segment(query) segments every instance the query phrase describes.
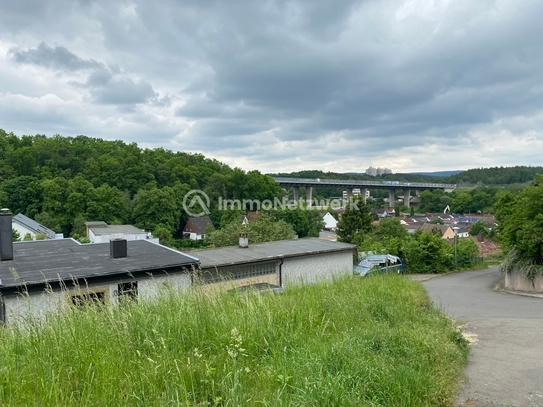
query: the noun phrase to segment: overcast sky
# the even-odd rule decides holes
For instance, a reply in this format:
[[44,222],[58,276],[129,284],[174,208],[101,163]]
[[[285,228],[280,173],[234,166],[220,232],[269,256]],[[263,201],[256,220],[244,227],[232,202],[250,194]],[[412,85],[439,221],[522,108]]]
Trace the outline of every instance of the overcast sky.
[[363,172],[369,166],[390,168],[395,172],[431,171],[517,165],[543,165],[543,0],[367,0],[359,1],[323,0],[263,1],[215,0],[116,1],[68,0],[0,0],[0,128],[16,134],[83,135],[138,143],[142,147],[198,152],[246,170],[257,169],[263,172],[287,172],[308,169],[344,172]]

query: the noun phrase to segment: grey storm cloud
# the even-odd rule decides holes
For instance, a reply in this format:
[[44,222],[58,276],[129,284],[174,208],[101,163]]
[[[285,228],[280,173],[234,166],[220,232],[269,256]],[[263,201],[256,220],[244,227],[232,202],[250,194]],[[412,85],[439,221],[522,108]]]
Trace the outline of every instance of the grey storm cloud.
[[109,67],[93,59],[84,59],[62,46],[52,47],[43,42],[34,48],[24,50],[12,48],[9,53],[15,62],[21,64],[31,64],[55,70],[68,71],[76,71],[85,70],[91,72],[86,82],[69,81],[70,84],[83,88],[88,88],[93,101],[99,104],[121,105],[145,103],[150,99],[158,96],[149,82],[142,80],[134,80],[122,72],[116,67]]
[[133,81],[132,79],[124,77],[126,78],[113,79],[106,83],[100,86],[95,86],[91,87],[91,93],[97,103],[106,104],[130,104],[145,103],[151,98],[157,96],[150,83],[143,81]]
[[85,69],[90,69],[103,68],[102,64],[92,59],[84,59],[79,57],[62,46],[51,47],[42,41],[37,48],[23,50],[19,48],[12,48],[9,53],[17,63],[32,64],[54,69],[73,71]]
[[[489,141],[512,136],[542,144],[543,96],[543,23],[543,2],[536,0],[517,1],[509,0],[394,0],[387,2],[364,0],[333,2],[326,0],[273,0],[262,2],[204,0],[162,1],[161,6],[142,0],[128,2],[55,0],[48,2],[25,0],[23,5],[13,2],[0,5],[0,38],[7,38],[7,59],[15,66],[30,65],[53,71],[68,88],[84,93],[94,123],[121,122],[115,137],[123,137],[122,130],[130,125],[130,134],[149,134],[136,128],[154,129],[157,134],[132,141],[148,143],[167,140],[186,149],[224,156],[225,150],[234,160],[245,151],[254,162],[276,160],[279,154],[297,157],[301,163],[309,150],[314,157],[343,160],[347,153],[386,157],[410,153],[414,149],[446,152],[461,143],[487,148]],[[36,90],[21,90],[22,96],[35,97]],[[57,94],[53,87],[41,92]]]

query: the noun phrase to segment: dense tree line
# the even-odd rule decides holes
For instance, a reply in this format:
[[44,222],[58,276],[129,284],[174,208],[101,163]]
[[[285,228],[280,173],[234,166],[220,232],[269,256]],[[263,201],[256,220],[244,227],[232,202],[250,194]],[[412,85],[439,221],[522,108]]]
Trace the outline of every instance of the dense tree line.
[[536,177],[534,182],[524,190],[516,194],[508,193],[501,196],[496,206],[496,217],[499,222],[500,237],[503,247],[509,253],[506,262],[512,267],[525,267],[529,274],[542,273],[543,267],[543,176]]
[[381,219],[378,225],[373,225],[373,219],[370,214],[370,208],[360,199],[354,207],[347,207],[338,225],[338,237],[340,241],[356,244],[361,252],[387,253],[400,257],[404,262],[408,272],[417,273],[433,273],[444,272],[460,268],[467,268],[472,266],[473,257],[479,254],[479,247],[472,237],[459,239],[455,247],[454,241],[447,241],[441,238],[440,233],[416,231],[413,235],[408,234],[397,218],[387,218]]
[[497,185],[524,184],[531,182],[537,174],[543,174],[543,167],[539,166],[525,166],[505,167],[501,167],[483,168],[471,169],[450,177],[445,178],[446,182],[450,183],[459,184]]
[[210,197],[212,221],[218,226],[222,217],[227,215],[217,207],[218,198],[259,200],[279,198],[283,196],[283,191],[273,179],[256,171],[246,172],[202,155],[158,149],[141,149],[136,143],[127,144],[121,141],[111,141],[83,136],[71,137],[35,135],[19,137],[0,129],[0,205],[9,209],[15,214],[20,212],[65,235],[84,234],[84,221],[101,220],[111,224],[132,223],[147,230],[157,230],[179,238],[188,215],[183,211],[183,198],[188,191],[195,189],[204,191]]
[[478,188],[459,188],[452,192],[448,193],[437,189],[432,191],[426,190],[420,194],[420,201],[419,210],[422,212],[433,212],[438,213],[442,212],[448,207],[451,212],[459,214],[476,213],[494,213],[494,205],[499,198],[500,194],[504,193],[504,189],[496,187],[480,187]]
[[311,170],[287,173],[279,173],[274,175],[280,176],[300,178],[309,178],[359,180],[393,180],[401,182],[428,182],[456,184],[465,184],[481,186],[501,186],[515,184],[526,184],[533,180],[537,174],[543,174],[543,167],[539,166],[523,166],[505,167],[501,167],[481,168],[471,169],[446,177],[409,173],[404,173],[384,174],[378,177],[374,177],[361,173],[343,173],[327,172],[316,170]]

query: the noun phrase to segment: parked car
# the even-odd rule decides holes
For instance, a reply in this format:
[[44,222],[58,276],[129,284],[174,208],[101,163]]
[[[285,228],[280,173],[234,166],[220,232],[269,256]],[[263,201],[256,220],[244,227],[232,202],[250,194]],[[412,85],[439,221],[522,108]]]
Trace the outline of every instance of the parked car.
[[405,270],[403,263],[399,257],[388,254],[379,254],[377,255],[371,255],[361,259],[358,264],[353,267],[354,274],[362,276],[366,276],[375,273],[397,273],[402,274]]

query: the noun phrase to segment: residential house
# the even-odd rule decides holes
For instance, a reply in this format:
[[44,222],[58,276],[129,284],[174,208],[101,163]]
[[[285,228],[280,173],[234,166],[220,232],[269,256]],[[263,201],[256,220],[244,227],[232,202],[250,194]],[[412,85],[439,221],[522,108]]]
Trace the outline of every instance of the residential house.
[[61,309],[69,304],[78,304],[88,302],[116,303],[121,297],[134,297],[153,298],[166,282],[181,288],[190,288],[192,270],[198,266],[198,259],[144,239],[128,241],[124,239],[113,240],[108,243],[82,244],[73,239],[60,239],[11,243],[11,228],[5,225],[8,214],[2,213],[0,217],[0,287],[0,321],[11,323],[30,315],[38,316]]
[[420,206],[420,196],[416,195],[417,196],[412,196],[410,199],[410,204],[409,206],[413,208],[416,208]]
[[45,239],[54,239],[63,238],[63,234],[61,233],[58,234],[52,230],[42,225],[19,212],[16,216],[12,217],[12,229],[17,231],[22,239],[29,234],[32,240],[36,240],[36,235],[40,235],[45,237]]
[[427,223],[423,223],[418,229],[424,232],[430,232],[439,234],[442,239],[454,239],[455,233],[451,226],[447,225]]
[[458,238],[465,238],[470,236],[471,224],[463,222],[458,222],[451,226],[452,227],[456,234]]
[[158,244],[158,238],[152,238],[151,233],[138,228],[132,225],[109,225],[105,222],[101,221],[91,221],[86,223],[85,221],[87,236],[92,243],[105,243],[116,238],[123,238],[129,241],[136,240],[150,240]]
[[416,222],[418,223],[411,223],[404,225],[407,231],[411,234],[415,233],[415,231],[420,230],[424,232],[430,232],[439,234],[440,237],[444,239],[454,239],[455,233],[453,229],[448,225],[429,223],[428,222],[422,223]]
[[197,217],[189,218],[183,230],[183,237],[188,238],[192,240],[199,240],[204,239],[207,233],[215,230],[212,222],[209,216],[203,216]]
[[394,217],[395,215],[395,209],[391,207],[387,207],[389,208],[380,208],[374,209],[370,212],[375,215],[379,218]]
[[323,220],[325,224],[325,225],[324,229],[333,231],[336,229],[338,221],[335,218],[335,217],[328,212],[324,212],[322,215]]

